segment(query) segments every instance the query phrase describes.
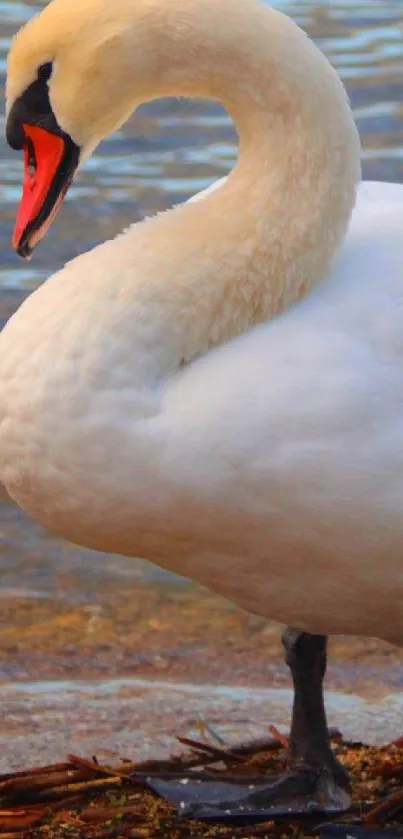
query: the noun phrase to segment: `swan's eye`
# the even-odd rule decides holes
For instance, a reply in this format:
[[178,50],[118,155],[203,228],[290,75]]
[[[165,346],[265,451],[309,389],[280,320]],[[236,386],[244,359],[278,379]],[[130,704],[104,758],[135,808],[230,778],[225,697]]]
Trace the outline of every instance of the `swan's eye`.
[[47,62],[39,67],[38,72],[38,78],[42,81],[48,81],[52,73],[52,68],[53,70],[52,64],[51,62]]
[[28,137],[26,140],[26,168],[27,174],[32,181],[35,177],[37,169],[37,165],[34,146],[32,140]]

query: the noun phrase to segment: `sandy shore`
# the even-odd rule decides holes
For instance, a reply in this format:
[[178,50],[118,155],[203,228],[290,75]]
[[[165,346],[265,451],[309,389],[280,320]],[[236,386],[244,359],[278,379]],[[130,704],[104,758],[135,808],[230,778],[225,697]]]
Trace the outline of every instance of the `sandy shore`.
[[[242,612],[223,599],[193,588],[149,585],[119,586],[109,584],[99,589],[97,603],[77,604],[64,601],[55,589],[54,598],[2,598],[0,614],[0,691],[2,699],[0,726],[0,771],[62,759],[66,752],[110,754],[136,758],[167,754],[175,745],[175,734],[199,733],[201,719],[214,727],[227,740],[263,735],[271,722],[287,730],[291,704],[290,680],[282,659],[280,640],[281,627]],[[339,638],[331,640],[327,684],[330,724],[341,726],[346,735],[381,742],[401,735],[401,652],[378,641]]]

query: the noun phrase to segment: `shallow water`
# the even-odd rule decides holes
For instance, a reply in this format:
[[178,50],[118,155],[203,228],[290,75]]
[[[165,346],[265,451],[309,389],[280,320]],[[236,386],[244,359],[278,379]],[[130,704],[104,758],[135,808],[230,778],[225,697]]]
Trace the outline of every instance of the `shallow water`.
[[[0,326],[27,293],[67,259],[116,233],[129,222],[184,200],[229,171],[236,158],[235,132],[228,117],[216,103],[167,100],[142,107],[121,131],[109,138],[86,165],[54,227],[29,265],[22,263],[11,250],[10,239],[21,183],[21,158],[6,147],[3,137],[4,118],[0,130]],[[311,34],[333,63],[346,83],[362,138],[364,177],[403,182],[403,19],[402,0],[278,0],[273,4],[290,14]],[[150,585],[173,583],[174,577],[145,563],[95,555],[55,539],[27,519],[0,491],[0,597],[5,601],[53,599],[55,611],[62,600],[83,604],[96,601],[99,587],[135,585],[137,580]],[[34,748],[38,759],[60,756],[67,746],[68,734],[54,731],[64,714],[73,723],[78,700],[83,722],[74,736],[88,736],[82,748],[92,754],[92,732],[101,733],[108,745],[135,745],[136,739],[125,741],[130,727],[130,709],[123,715],[118,699],[123,688],[114,682],[112,695],[99,681],[92,690],[73,681],[68,685],[51,685],[45,694],[43,683],[21,695],[12,684],[4,697],[9,718],[0,736],[6,762],[16,765]],[[200,710],[222,722],[226,714],[239,723],[247,720],[284,722],[289,709],[289,694],[265,695],[265,713],[257,713],[263,702],[252,691],[241,697],[231,687],[231,696],[217,695],[209,688],[195,696],[183,688],[169,694],[163,685],[133,684],[126,687],[131,709],[135,693],[149,709],[149,722],[142,718],[143,748],[152,740],[157,715],[168,705],[172,726],[183,708],[182,730]],[[0,72],[4,74],[6,54],[12,34],[42,4],[0,0]],[[361,734],[380,716],[385,718],[385,728],[375,736],[391,734],[400,701],[393,697],[366,716],[362,700],[354,700],[350,710],[362,720]],[[331,696],[332,721],[348,724],[348,714],[340,694]],[[19,629],[9,626],[1,642],[8,651],[19,650]],[[221,613],[222,601],[217,598],[212,608]],[[9,725],[14,721],[12,753]],[[156,743],[167,743],[160,730]],[[195,601],[202,595],[195,588]],[[218,712],[216,702],[225,702]]]

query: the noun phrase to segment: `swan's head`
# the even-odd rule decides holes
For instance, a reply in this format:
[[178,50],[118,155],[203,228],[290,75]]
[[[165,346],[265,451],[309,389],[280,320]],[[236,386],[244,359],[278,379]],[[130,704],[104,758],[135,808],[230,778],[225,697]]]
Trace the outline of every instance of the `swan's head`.
[[[355,187],[359,147],[354,125],[341,82],[324,57],[293,22],[259,0],[53,0],[16,35],[9,53],[6,90],[7,104],[7,139],[12,148],[24,151],[25,171],[23,192],[12,243],[19,254],[28,258],[58,211],[78,166],[89,156],[100,141],[123,124],[140,103],[162,96],[204,96],[221,100],[238,125],[244,149],[256,136],[260,144],[268,136],[267,149],[280,145],[273,127],[278,126],[281,149],[286,145],[288,127],[295,111],[295,142],[291,131],[288,154],[310,159],[312,170],[334,168],[338,160]],[[338,192],[344,196],[344,177]],[[255,153],[250,152],[249,159],[255,161]],[[265,85],[260,80],[264,68]]]
[[6,95],[7,101],[7,140],[12,149],[23,150],[25,166],[23,193],[13,237],[13,245],[21,256],[28,257],[47,230],[61,204],[78,166],[87,158],[102,139],[123,124],[136,106],[151,97],[157,83],[158,56],[149,36],[150,27],[145,24],[145,9],[153,6],[153,0],[85,0],[53,0],[43,11],[18,32],[13,41],[8,59]]

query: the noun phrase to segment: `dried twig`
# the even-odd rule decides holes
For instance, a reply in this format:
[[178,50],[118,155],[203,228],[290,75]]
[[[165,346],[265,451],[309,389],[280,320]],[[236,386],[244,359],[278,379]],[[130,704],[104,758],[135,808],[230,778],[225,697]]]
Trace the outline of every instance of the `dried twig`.
[[19,790],[25,793],[29,791],[35,792],[40,790],[86,780],[91,776],[87,769],[85,772],[74,770],[70,764],[67,771],[37,773],[32,776],[18,777],[15,781],[11,778],[1,783],[0,784],[0,799],[7,795],[18,794]]
[[202,743],[189,738],[177,736],[178,741],[184,745],[189,746],[191,749],[209,754],[213,758],[226,762],[231,761],[241,763],[245,763],[245,758],[229,748],[223,749],[206,743]]
[[280,743],[282,747],[288,750],[289,746],[289,742],[288,738],[279,731],[276,726],[272,724],[268,726],[268,730],[272,735],[274,739]]
[[[147,839],[164,836],[168,839],[197,839],[193,824],[177,818],[168,805],[153,795],[144,782],[147,775],[179,778],[190,768],[192,778],[225,777],[254,772],[255,776],[281,771],[286,741],[275,728],[270,728],[276,740],[266,738],[232,747],[223,747],[183,737],[177,739],[190,748],[190,752],[161,761],[123,762],[116,767],[72,755],[67,762],[2,776],[0,784],[0,839],[37,839],[45,837],[85,836],[92,839]],[[386,790],[386,778],[399,776],[401,755],[394,749],[376,749],[342,742],[341,749],[359,782],[361,804],[353,804],[349,819],[364,810],[363,825],[369,825],[389,822],[403,807],[403,790],[396,791],[394,779],[389,784],[389,797],[365,811],[366,787],[362,775],[368,776],[368,799],[373,800],[377,788]],[[304,826],[304,837],[309,835],[308,825],[293,818],[288,824],[276,824],[271,821],[254,825],[233,825],[231,829],[200,824],[198,839],[238,839],[268,836],[272,839],[295,836],[296,825]],[[214,767],[219,761],[225,764],[225,770]]]
[[10,779],[14,780],[20,778],[30,778],[35,775],[40,774],[49,774],[56,772],[68,770],[70,767],[69,763],[65,762],[63,763],[57,763],[41,767],[36,767],[17,771],[0,775],[0,786],[5,781]]
[[363,824],[370,825],[378,824],[383,821],[388,817],[394,817],[397,811],[403,807],[403,790],[400,789],[390,795],[380,803],[371,808],[363,817]]
[[134,778],[129,775],[129,772],[138,771],[134,763],[129,770],[127,766],[126,766],[124,771],[120,770],[115,767],[111,768],[95,762],[72,755],[68,755],[68,758],[71,763],[81,766],[92,771],[92,772],[101,774],[110,777],[113,772],[114,776],[134,785],[144,788],[144,784],[140,779]]

